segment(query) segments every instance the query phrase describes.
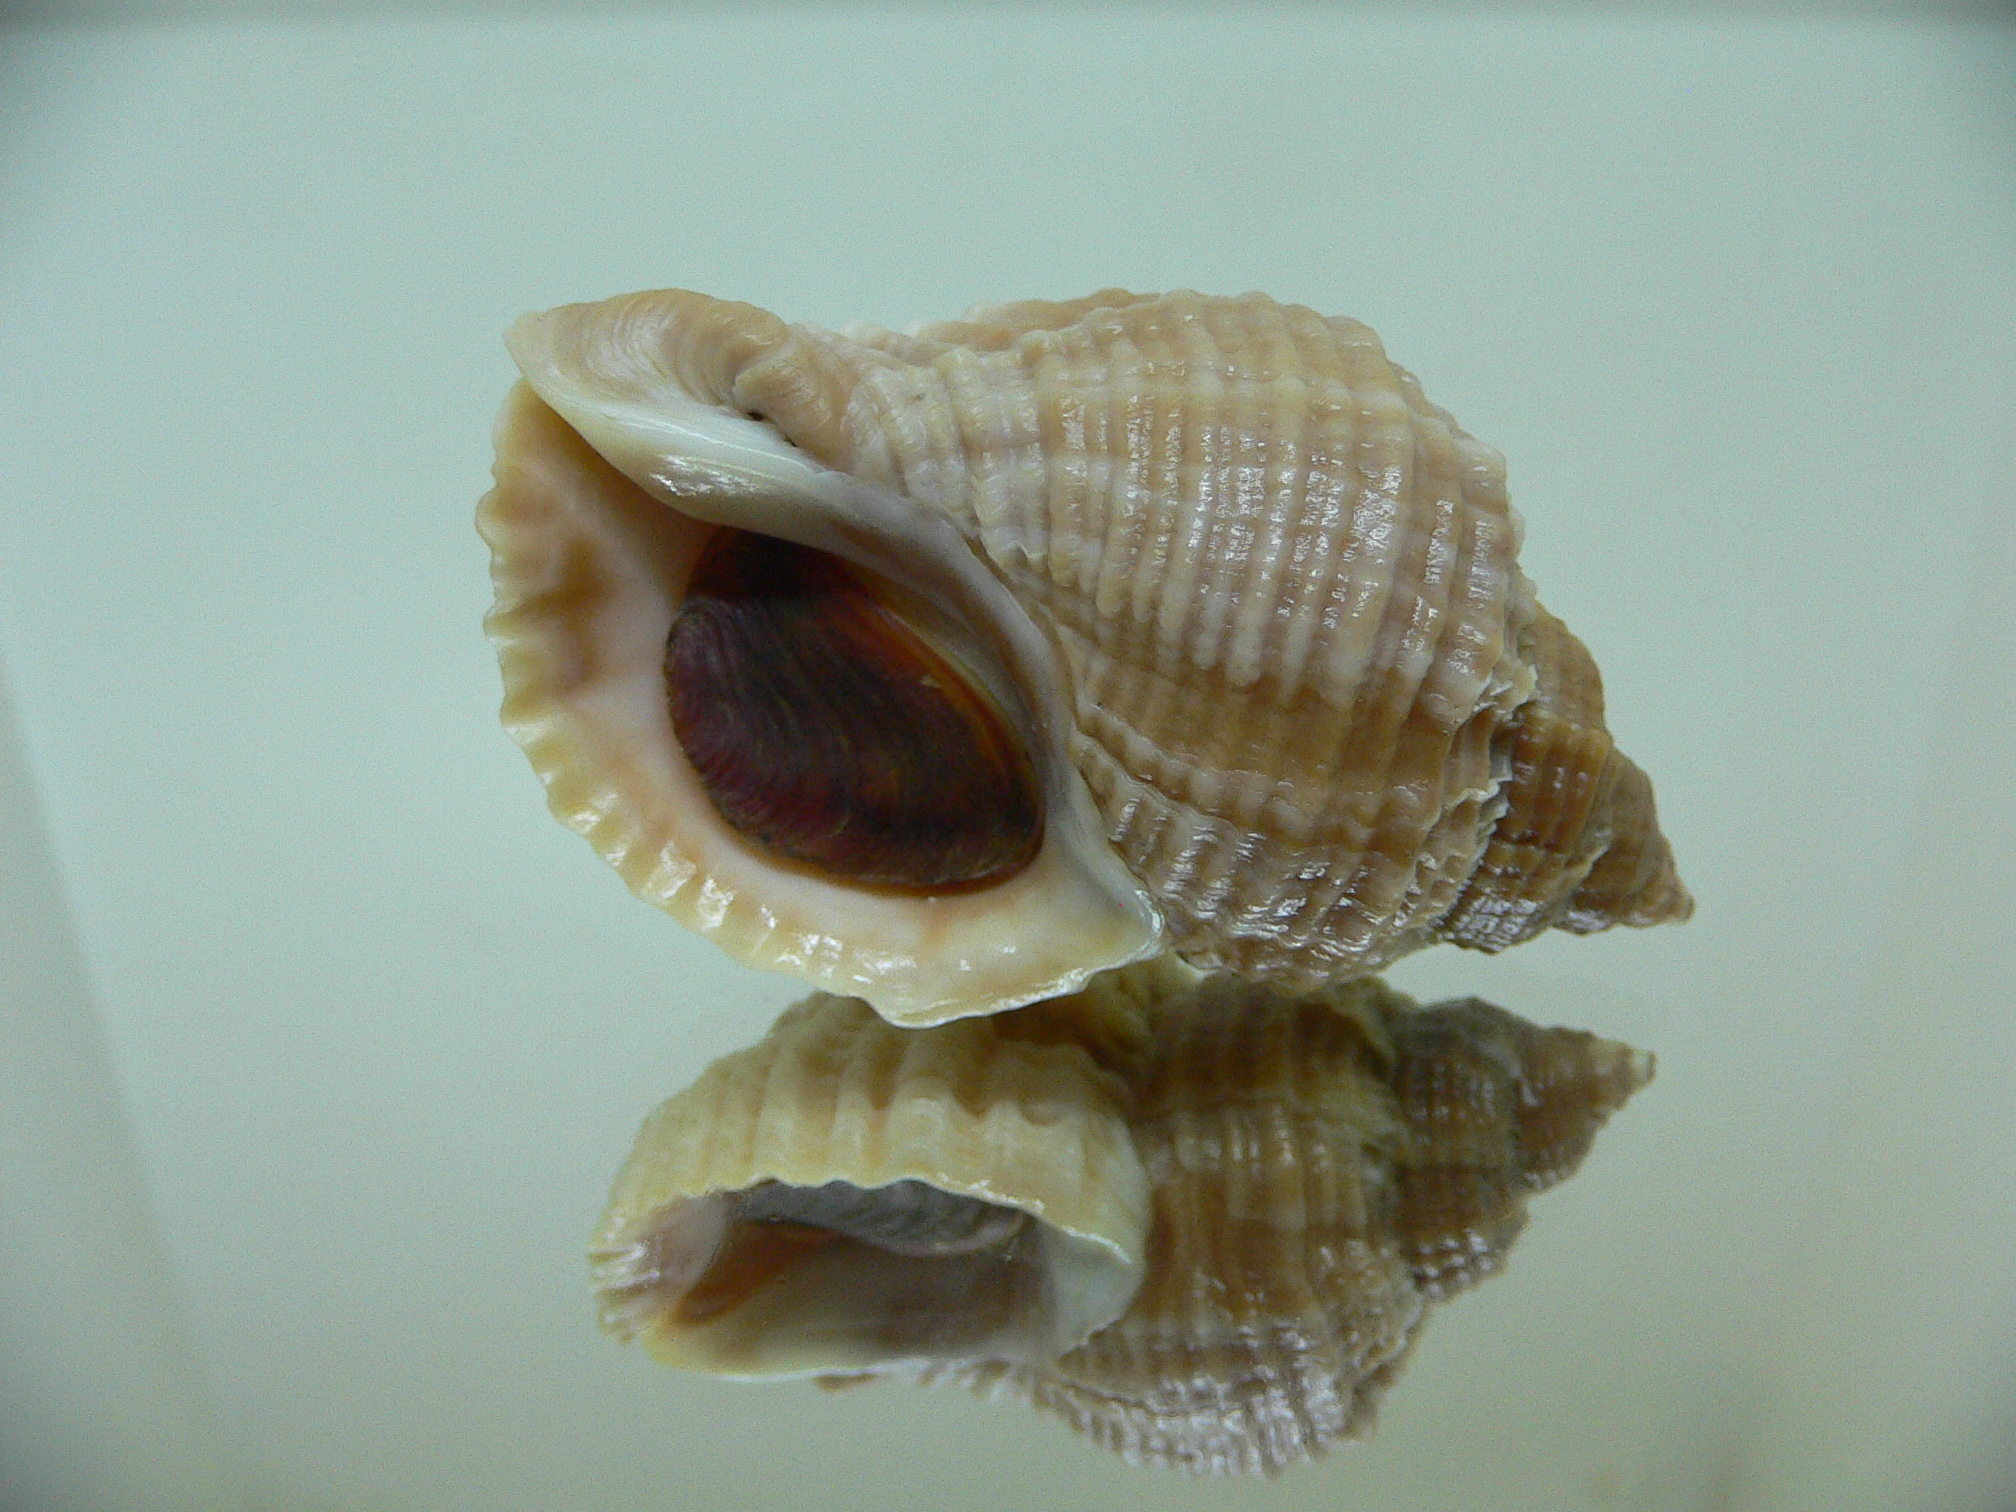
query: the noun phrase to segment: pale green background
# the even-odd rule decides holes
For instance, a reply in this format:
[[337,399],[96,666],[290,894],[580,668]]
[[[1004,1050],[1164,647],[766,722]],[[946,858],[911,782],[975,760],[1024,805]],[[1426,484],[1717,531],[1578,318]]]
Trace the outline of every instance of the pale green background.
[[[1922,1509],[2003,1512],[2016,1505],[2016,1114],[2016,26],[1988,5],[1918,24],[1899,3],[1863,15],[1549,11],[761,9],[399,19],[390,4],[326,22],[248,20],[250,5],[67,7],[49,0],[0,23],[0,1438],[6,1512],[737,1508]],[[1443,950],[1394,973],[1419,993],[1474,993],[1655,1049],[1662,1069],[1571,1185],[1541,1199],[1508,1274],[1437,1316],[1374,1441],[1268,1485],[1205,1483],[1120,1466],[1025,1409],[888,1386],[838,1395],[679,1379],[595,1332],[580,1247],[638,1119],[713,1057],[752,1039],[798,989],[736,967],[638,902],[560,826],[496,721],[484,553],[469,525],[509,369],[498,333],[518,311],[670,282],[759,302],[792,318],[908,324],[991,298],[1073,295],[1103,285],[1266,291],[1367,320],[1466,426],[1507,452],[1531,576],[1602,660],[1619,740],[1650,771],[1700,914],[1686,929],[1543,941],[1496,960]]]

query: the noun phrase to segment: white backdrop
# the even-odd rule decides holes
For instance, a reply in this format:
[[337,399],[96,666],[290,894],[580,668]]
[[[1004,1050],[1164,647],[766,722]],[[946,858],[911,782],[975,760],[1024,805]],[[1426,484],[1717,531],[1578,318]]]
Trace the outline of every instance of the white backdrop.
[[[619,16],[0,28],[0,666],[15,709],[0,738],[0,1507],[25,1509],[988,1508],[2004,1509],[2016,1504],[2016,862],[2016,486],[2016,26],[1167,7],[1100,10],[700,10]],[[667,283],[755,301],[794,319],[905,324],[997,298],[1068,296],[1109,284],[1267,292],[1366,320],[1468,428],[1507,452],[1529,574],[1602,662],[1619,743],[1650,771],[1699,915],[1685,928],[1414,958],[1393,975],[1421,995],[1475,994],[1656,1050],[1661,1071],[1570,1185],[1541,1199],[1508,1274],[1437,1315],[1373,1442],[1266,1488],[1127,1470],[1025,1410],[888,1386],[837,1395],[680,1379],[596,1333],[580,1249],[638,1120],[713,1057],[753,1039],[799,989],[734,966],[642,904],[558,825],[496,719],[485,554],[470,525],[509,368],[498,336],[519,311]]]

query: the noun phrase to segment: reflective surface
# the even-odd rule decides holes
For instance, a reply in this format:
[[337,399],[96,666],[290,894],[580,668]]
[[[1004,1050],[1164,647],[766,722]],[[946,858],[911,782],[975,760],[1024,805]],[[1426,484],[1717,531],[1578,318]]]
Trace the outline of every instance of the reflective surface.
[[[2016,1321],[2011,767],[2016,105],[2008,28],[1367,15],[1292,8],[1273,16],[694,12],[655,17],[5,31],[0,47],[0,647],[21,733],[0,847],[51,864],[62,899],[25,862],[0,869],[6,979],[0,1469],[58,1505],[412,1509],[666,1505],[984,1507],[1998,1508],[2007,1505]],[[1266,291],[1363,318],[1508,465],[1527,569],[1601,658],[1618,743],[1646,761],[1700,910],[1684,929],[1536,941],[1495,960],[1438,949],[1393,973],[1422,999],[1470,994],[1656,1051],[1661,1071],[1492,1282],[1430,1330],[1372,1445],[1252,1488],[1126,1470],[1039,1420],[944,1392],[737,1387],[676,1377],[599,1336],[580,1246],[642,1114],[714,1057],[754,1038],[799,989],[737,968],[646,907],[548,818],[496,716],[484,549],[469,526],[511,369],[497,332],[518,311],[666,282],[737,295],[799,319],[903,324],[1006,294],[1077,295],[1106,284]]]

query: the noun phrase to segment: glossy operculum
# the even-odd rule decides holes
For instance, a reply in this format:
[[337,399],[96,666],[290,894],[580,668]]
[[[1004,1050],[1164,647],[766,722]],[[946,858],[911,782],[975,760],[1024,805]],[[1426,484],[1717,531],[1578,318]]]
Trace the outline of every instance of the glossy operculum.
[[673,727],[711,802],[731,828],[783,856],[862,884],[929,890],[988,885],[1014,875],[1033,861],[1043,835],[1043,797],[1031,755],[999,707],[965,670],[910,625],[897,590],[833,556],[771,537],[726,529],[715,536],[700,557],[668,638],[666,678]]

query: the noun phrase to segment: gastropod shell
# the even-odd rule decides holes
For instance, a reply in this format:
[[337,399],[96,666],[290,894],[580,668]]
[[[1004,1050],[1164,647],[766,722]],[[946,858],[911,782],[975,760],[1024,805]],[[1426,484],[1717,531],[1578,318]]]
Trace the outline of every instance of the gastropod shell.
[[995,306],[905,335],[859,326],[838,334],[690,292],[658,291],[526,317],[508,339],[523,376],[498,425],[496,486],[480,508],[497,594],[489,625],[505,670],[505,720],[546,783],[550,802],[643,896],[753,965],[782,970],[913,1026],[999,1010],[1077,989],[1093,972],[1174,950],[1199,967],[1263,977],[1291,990],[1368,972],[1438,939],[1494,951],[1554,926],[1579,932],[1683,918],[1690,912],[1643,773],[1613,748],[1594,662],[1519,572],[1502,458],[1435,406],[1364,325],[1261,297],[1107,292],[1076,301]]
[[722,1059],[647,1120],[590,1248],[604,1326],[677,1366],[737,1378],[914,1379],[1027,1399],[1128,1460],[1216,1473],[1271,1473],[1365,1432],[1433,1307],[1497,1271],[1526,1220],[1527,1199],[1575,1171],[1604,1121],[1652,1076],[1652,1057],[1576,1030],[1542,1029],[1475,999],[1422,1008],[1370,978],[1293,995],[1263,983],[1200,975],[1168,957],[1103,975],[1078,994],[1011,1012],[909,1031],[889,1025],[860,1000],[818,995],[788,1011],[760,1044]]

